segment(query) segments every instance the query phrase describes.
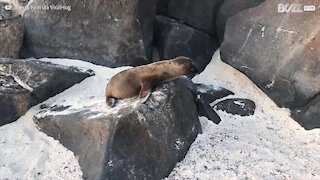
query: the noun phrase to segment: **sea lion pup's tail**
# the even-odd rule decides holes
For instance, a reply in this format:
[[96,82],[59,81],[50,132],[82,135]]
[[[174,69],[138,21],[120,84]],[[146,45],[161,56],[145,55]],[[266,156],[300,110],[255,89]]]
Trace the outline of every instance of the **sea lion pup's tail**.
[[106,105],[107,103],[108,107],[112,107],[111,108],[115,106],[116,102],[116,99],[112,97],[107,96],[106,99]]

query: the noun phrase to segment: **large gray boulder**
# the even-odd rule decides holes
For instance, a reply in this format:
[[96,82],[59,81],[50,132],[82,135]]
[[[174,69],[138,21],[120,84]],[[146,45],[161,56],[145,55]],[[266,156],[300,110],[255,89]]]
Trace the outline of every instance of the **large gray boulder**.
[[11,17],[4,19],[0,20],[0,58],[18,58],[19,56],[19,52],[23,41],[24,31],[23,23],[22,22],[21,17]]
[[[310,12],[282,13],[277,13],[278,5],[278,1],[274,0],[268,0],[261,4],[260,6],[243,11],[230,18],[227,23],[224,42],[221,47],[221,56],[222,60],[241,71],[245,74],[253,81],[281,107],[287,107],[293,110],[309,109],[315,105],[320,103],[318,96],[320,95],[320,60],[319,56],[320,52],[320,26],[319,21],[320,11]],[[293,116],[298,122],[308,121],[315,118],[319,126],[320,120],[318,111],[308,111],[310,114],[304,116],[294,113]],[[301,0],[296,3],[307,4],[311,3],[317,7],[320,7],[320,1]]]
[[152,179],[161,179],[165,177],[170,173],[177,162],[183,159],[192,142],[194,141],[201,129],[197,114],[195,103],[190,91],[179,80],[161,85],[154,91],[146,102],[142,104],[136,99],[132,99],[121,101],[113,108],[108,109],[102,99],[103,104],[94,104],[89,106],[84,103],[84,107],[63,107],[48,105],[50,107],[44,110],[35,116],[34,121],[39,126],[40,130],[60,141],[65,147],[74,152],[79,159],[80,166],[84,174],[84,179]]
[[160,59],[169,59],[174,58],[178,56],[186,56],[191,58],[195,63],[198,67],[200,71],[204,70],[204,69],[211,60],[213,54],[217,48],[215,39],[214,39],[208,34],[204,32],[195,29],[189,26],[180,23],[170,18],[162,16],[156,16],[155,33],[155,43],[159,51]]
[[225,26],[228,19],[229,18],[233,16],[239,12],[246,9],[257,6],[263,2],[265,0],[224,0],[218,10],[217,15],[216,23],[217,35],[220,43],[222,43],[225,29]]
[[[26,29],[26,36],[22,55],[25,57],[59,57],[79,59],[84,60],[98,64],[113,67],[127,65],[141,65],[149,62],[146,56],[146,52],[151,60],[152,44],[153,23],[156,10],[157,0],[133,0],[129,1],[123,0],[114,1],[88,0],[70,0],[65,2],[54,0],[32,0],[27,6],[23,16]],[[59,8],[59,6],[54,7],[49,5],[56,5],[63,7],[59,10],[53,10],[53,8]],[[38,10],[30,7],[44,7],[45,9]]]
[[72,68],[34,60],[18,60],[0,59],[0,126],[14,121],[27,112],[29,108],[61,92],[75,84],[94,74],[92,71],[87,69],[80,69],[73,67]]
[[202,1],[196,0],[171,0],[168,6],[168,16],[178,20],[180,20],[192,27],[201,31],[203,31],[212,35],[215,35],[216,31],[215,29],[216,25],[216,17],[217,11],[220,5],[223,1],[224,0],[200,0]]

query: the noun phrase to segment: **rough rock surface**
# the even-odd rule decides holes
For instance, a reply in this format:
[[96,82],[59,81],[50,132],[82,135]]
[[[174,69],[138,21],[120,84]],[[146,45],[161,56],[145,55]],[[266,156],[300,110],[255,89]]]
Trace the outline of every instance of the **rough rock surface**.
[[[133,1],[119,0],[104,1],[96,0],[92,1],[86,0],[82,1],[78,0],[73,0],[57,3],[66,9],[54,10],[50,10],[57,1],[53,0],[44,1],[40,0],[33,0],[28,5],[23,17],[26,28],[26,37],[22,55],[25,57],[64,57],[84,60],[99,64],[113,67],[127,65],[138,65],[150,62],[146,59],[145,50],[152,50],[151,39],[154,16],[156,9],[157,0],[131,0]],[[40,10],[27,8],[31,6],[49,8],[49,10]]]
[[182,160],[191,144],[194,141],[201,129],[192,95],[188,89],[179,80],[161,85],[154,91],[146,102],[142,105],[136,98],[120,101],[115,108],[107,109],[105,103],[84,108],[71,107],[60,107],[57,105],[54,109],[50,108],[36,115],[34,119],[40,130],[60,141],[66,147],[75,153],[79,158],[79,162],[83,172],[85,179],[161,179],[168,175],[178,161]]
[[2,19],[2,21],[0,17],[0,58],[18,58],[19,56],[19,51],[22,44],[24,32],[24,29],[21,17],[10,17],[12,18]]
[[12,122],[17,119],[22,115],[26,113],[27,111],[31,106],[36,104],[36,100],[32,97],[28,90],[27,90],[22,87],[16,82],[12,76],[3,74],[0,74],[0,116],[0,126]]
[[[307,109],[319,104],[320,84],[320,60],[319,56],[320,38],[320,28],[319,21],[320,11],[311,12],[281,13],[277,13],[278,1],[274,0],[268,0],[261,4],[260,6],[243,11],[232,17],[227,22],[225,38],[221,48],[221,59],[244,73],[253,81],[281,107],[287,107],[293,110]],[[318,113],[313,111],[308,111],[310,114],[303,116],[294,115],[293,117],[299,122],[303,121],[308,122],[313,119],[320,121]],[[296,3],[307,4],[311,3],[317,7],[320,7],[320,1],[301,0]]]
[[249,8],[257,6],[265,0],[225,0],[221,5],[217,13],[216,25],[217,33],[218,38],[220,43],[222,43],[225,29],[226,22],[228,19],[229,18],[241,11]]
[[171,0],[168,7],[168,16],[181,21],[194,28],[210,34],[215,36],[216,18],[217,11],[220,5],[223,0],[203,0],[199,1],[195,0]]
[[155,43],[158,48],[161,59],[170,59],[179,56],[186,56],[192,58],[200,70],[202,71],[210,61],[213,54],[216,48],[215,41],[209,34],[197,30],[191,27],[182,24],[170,18],[162,16],[156,16],[155,35]]
[[93,75],[93,71],[81,69],[71,68],[35,60],[18,60],[0,59],[0,115],[1,113],[0,122],[0,126],[14,121],[26,113],[29,108],[61,92],[89,76]]

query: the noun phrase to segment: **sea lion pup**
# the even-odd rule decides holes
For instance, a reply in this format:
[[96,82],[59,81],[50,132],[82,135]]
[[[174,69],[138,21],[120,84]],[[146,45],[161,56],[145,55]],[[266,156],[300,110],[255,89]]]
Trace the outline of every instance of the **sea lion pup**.
[[106,94],[106,102],[109,106],[113,107],[115,103],[115,99],[121,99],[130,98],[138,95],[142,100],[142,102],[146,101],[150,94],[152,89],[153,89],[160,84],[166,82],[173,80],[183,75],[188,75],[192,76],[198,73],[198,69],[190,58],[180,56],[174,59],[161,61],[145,65],[135,67],[120,72],[112,77],[106,87],[105,96]]

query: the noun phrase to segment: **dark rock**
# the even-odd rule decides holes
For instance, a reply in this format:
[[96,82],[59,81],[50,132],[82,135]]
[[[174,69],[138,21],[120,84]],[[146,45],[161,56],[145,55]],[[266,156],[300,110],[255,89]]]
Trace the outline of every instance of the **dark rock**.
[[21,17],[11,17],[13,18],[4,19],[0,20],[0,58],[18,58],[19,54],[20,48],[22,44],[24,32],[23,24],[21,20]]
[[224,88],[218,87],[220,88],[215,88],[210,85],[202,84],[194,84],[189,78],[183,77],[181,77],[176,80],[182,82],[189,90],[193,96],[197,107],[198,116],[202,116],[206,117],[210,120],[217,124],[221,123],[221,119],[215,111],[209,104],[218,99],[225,97],[229,95],[234,95],[234,93]]
[[[133,0],[129,1],[123,0],[102,1],[76,0],[72,0],[65,2],[59,2],[59,4],[71,8],[64,10],[38,10],[27,8],[23,16],[26,28],[26,36],[23,51],[23,57],[62,57],[79,59],[89,61],[94,63],[113,67],[117,66],[130,65],[134,66],[148,63],[145,52],[149,50],[152,51],[151,39],[152,39],[154,16],[156,9],[157,0]],[[29,3],[30,6],[41,6],[51,4],[57,4],[57,0],[50,0],[46,1],[38,0],[34,0]],[[151,59],[151,53],[146,52]]]
[[75,84],[94,74],[91,70],[82,70],[74,67],[72,68],[34,60],[18,60],[0,59],[0,115],[1,113],[0,122],[0,126],[14,121],[26,113],[29,108],[61,92]]
[[212,35],[215,35],[216,19],[216,17],[217,11],[220,5],[223,1],[224,0],[203,0],[199,1],[195,0],[172,0],[169,4],[168,11],[168,15],[173,18],[182,21],[188,25],[193,27],[196,29],[203,31]]
[[227,99],[220,102],[215,105],[214,106],[215,109],[224,111],[226,112],[234,115],[247,116],[253,115],[255,111],[255,103],[251,100],[247,99],[235,98],[229,98],[231,99]]
[[50,109],[50,111],[55,112],[61,112],[68,109],[70,106],[55,105],[51,107],[49,107]]
[[[319,57],[320,51],[320,38],[319,21],[320,11],[311,12],[289,13],[277,13],[278,1],[274,0],[267,0],[258,7],[247,9],[228,19],[225,34],[221,49],[221,57],[223,61],[231,65],[245,74],[254,82],[281,107],[286,107],[290,109],[301,109],[308,105],[310,101],[316,97],[320,92],[320,61]],[[320,1],[299,0],[294,3],[307,4],[312,4],[317,7],[320,6]],[[299,121],[309,121],[308,119],[295,119]],[[307,117],[317,117],[315,113]],[[297,118],[301,116],[294,116]]]
[[307,130],[310,130],[316,128],[320,128],[320,95],[318,95],[313,99],[305,106],[301,108],[293,109],[291,113],[291,117],[292,117],[302,126]]
[[196,30],[191,27],[181,24],[177,22],[172,19],[161,16],[157,16],[156,20],[155,35],[155,43],[158,48],[161,59],[169,59],[174,58],[178,56],[186,56],[193,59],[198,68],[202,71],[211,60],[213,54],[216,49],[215,40],[209,35],[203,32]]
[[216,100],[230,95],[234,95],[234,93],[224,88],[220,87],[214,87],[210,85],[202,84],[195,84],[195,89],[197,96],[196,100],[197,104],[197,109],[199,117],[200,116],[204,116],[218,125],[221,121],[221,119],[216,112],[211,106],[210,103],[214,102]]
[[188,78],[187,76],[183,76],[176,79],[176,81],[178,81],[184,84],[185,87],[187,87],[193,96],[195,99],[197,95],[198,94],[196,86],[192,81],[191,79],[193,78]]
[[159,0],[157,6],[157,14],[166,15],[167,17],[168,13],[168,10],[169,4],[171,0]]
[[178,81],[163,84],[154,91],[147,101],[143,104],[137,104],[137,102],[119,102],[119,105],[109,110],[105,106],[95,111],[96,107],[88,107],[74,110],[72,106],[68,109],[64,111],[56,113],[49,110],[36,115],[34,119],[40,130],[60,141],[66,147],[75,153],[79,158],[79,162],[85,179],[161,179],[165,177],[170,173],[177,162],[183,159],[187,151],[201,129],[193,99],[188,89]]
[[215,123],[218,124],[220,123],[221,119],[218,115],[213,109],[210,105],[210,102],[208,102],[206,97],[209,95],[205,93],[201,93],[198,88],[198,86],[207,86],[203,84],[194,84],[189,78],[185,77],[181,77],[176,80],[184,84],[185,87],[187,87],[193,96],[194,100],[195,103],[197,108],[198,116],[204,116]]
[[207,100],[203,95],[204,95],[203,93],[199,93],[198,101],[197,103],[197,107],[198,115],[200,116],[204,116],[208,118],[208,119],[212,121],[216,124],[219,124],[221,121],[221,119],[215,111],[210,105],[210,104]]
[[40,107],[40,109],[45,109],[50,107],[46,104],[41,104]]
[[233,16],[239,12],[246,9],[257,6],[263,2],[265,0],[224,0],[219,9],[217,13],[216,27],[217,31],[218,38],[220,43],[222,43],[227,19]]
[[235,94],[231,91],[221,87],[214,87],[210,85],[202,84],[196,84],[195,83],[198,94],[201,94],[201,98],[205,99],[206,102],[211,103],[218,99],[220,99],[227,96],[232,95],[234,95]]
[[3,19],[7,19],[11,17],[12,17],[12,11],[7,8],[12,6],[7,2],[1,2],[0,0],[0,21]]
[[22,87],[16,82],[12,76],[3,74],[1,70],[0,79],[0,126],[10,123],[14,121],[27,112],[27,111],[32,105],[36,104],[36,100],[31,96],[30,92]]

